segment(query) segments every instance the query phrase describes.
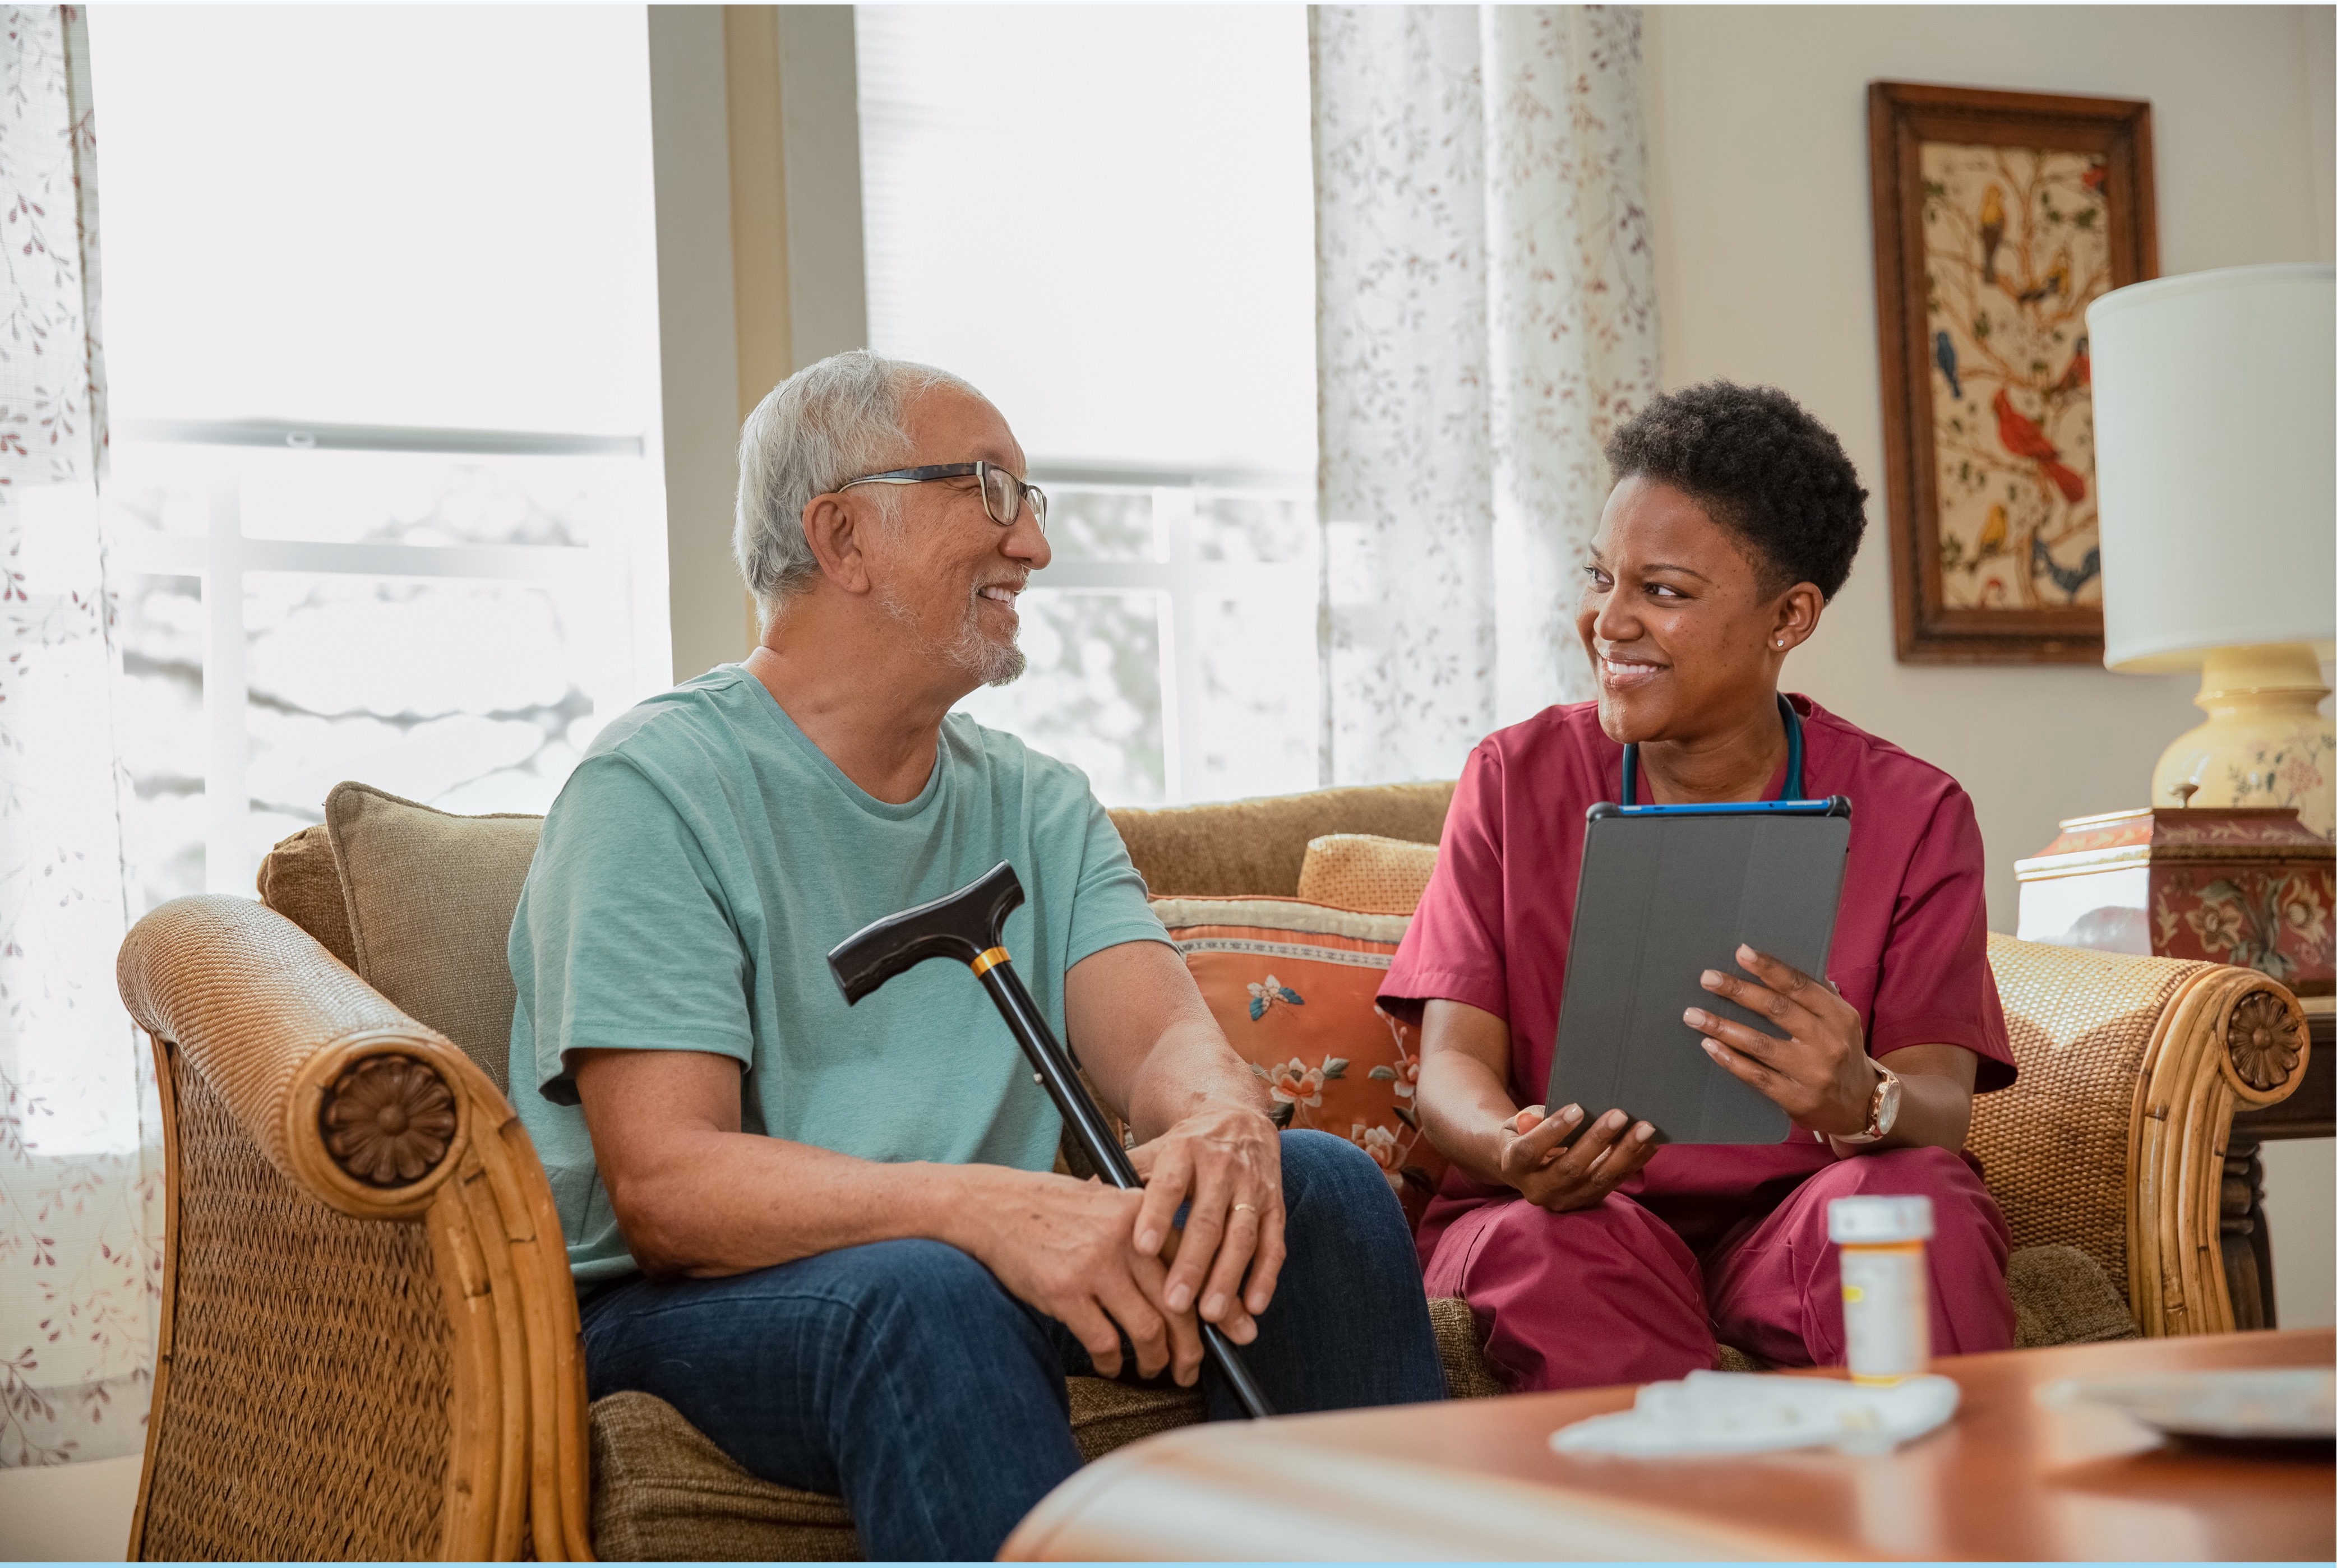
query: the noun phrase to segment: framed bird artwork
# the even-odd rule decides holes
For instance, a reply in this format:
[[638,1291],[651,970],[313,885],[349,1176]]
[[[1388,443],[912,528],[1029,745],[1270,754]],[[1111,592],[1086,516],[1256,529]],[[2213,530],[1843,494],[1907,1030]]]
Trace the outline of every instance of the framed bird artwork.
[[2086,307],[2101,294],[2157,275],[2150,115],[2147,102],[1875,82],[1868,89],[1876,274],[1897,652],[1902,661],[1932,663],[2098,662],[2102,653],[2101,588]]

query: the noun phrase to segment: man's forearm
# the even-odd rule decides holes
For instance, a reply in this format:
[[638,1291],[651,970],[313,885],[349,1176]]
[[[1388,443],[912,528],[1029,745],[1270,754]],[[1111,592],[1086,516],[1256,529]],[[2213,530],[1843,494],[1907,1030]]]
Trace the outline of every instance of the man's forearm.
[[1137,1072],[1128,1107],[1130,1126],[1138,1142],[1148,1142],[1197,1112],[1217,1105],[1271,1114],[1271,1097],[1263,1081],[1235,1055],[1211,1019],[1179,1019],[1164,1030]]
[[1005,1181],[1039,1179],[1031,1174],[995,1167],[866,1161],[804,1144],[709,1128],[702,1134],[674,1138],[656,1161],[611,1183],[610,1195],[632,1254],[646,1272],[661,1277],[721,1277],[848,1247],[891,1240],[931,1239],[973,1251],[970,1221],[995,1201],[988,1190]]

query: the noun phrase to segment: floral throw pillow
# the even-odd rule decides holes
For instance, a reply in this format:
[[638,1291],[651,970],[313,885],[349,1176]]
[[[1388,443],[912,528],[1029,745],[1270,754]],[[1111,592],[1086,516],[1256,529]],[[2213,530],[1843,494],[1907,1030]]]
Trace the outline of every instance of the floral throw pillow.
[[1419,1060],[1416,1031],[1379,1009],[1374,996],[1408,924],[1408,916],[1360,913],[1292,899],[1156,899],[1152,906],[1176,941],[1222,1030],[1269,1090],[1276,1119],[1284,1127],[1321,1129],[1358,1144],[1377,1163],[1415,1226],[1445,1164],[1421,1135],[1413,1103]]

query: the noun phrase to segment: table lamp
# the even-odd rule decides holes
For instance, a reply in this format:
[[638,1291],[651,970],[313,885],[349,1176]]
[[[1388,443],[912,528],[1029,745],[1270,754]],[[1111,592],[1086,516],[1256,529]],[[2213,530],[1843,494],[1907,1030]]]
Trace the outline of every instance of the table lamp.
[[2304,824],[2326,837],[2337,824],[2337,735],[2318,705],[2330,693],[2320,667],[2337,643],[2337,267],[2307,264],[2240,267],[2146,282],[2106,293],[2088,308],[2107,667],[2122,671],[2204,670],[2197,703],[2210,718],[2167,746],[2153,774],[2151,806],[2295,806]]

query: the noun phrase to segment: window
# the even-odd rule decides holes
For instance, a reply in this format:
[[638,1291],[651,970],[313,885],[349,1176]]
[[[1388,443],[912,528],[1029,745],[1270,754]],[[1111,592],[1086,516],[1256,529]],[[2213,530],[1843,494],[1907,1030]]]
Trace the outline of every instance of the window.
[[100,8],[91,20],[102,137],[104,325],[114,424],[112,472],[104,492],[125,680],[124,765],[134,790],[129,850],[146,902],[201,890],[250,894],[256,861],[277,838],[318,818],[329,786],[354,777],[453,811],[543,811],[601,722],[669,683],[646,31],[639,6],[411,11],[390,8]]
[[976,692],[966,710],[1086,769],[1107,803],[1156,803],[1309,789],[1319,781],[1311,155],[1305,19],[1300,7],[859,7],[856,32],[869,335],[878,351],[946,366],[985,390],[1010,420],[1051,496],[1053,560],[1023,600],[1028,674],[1010,687]]

